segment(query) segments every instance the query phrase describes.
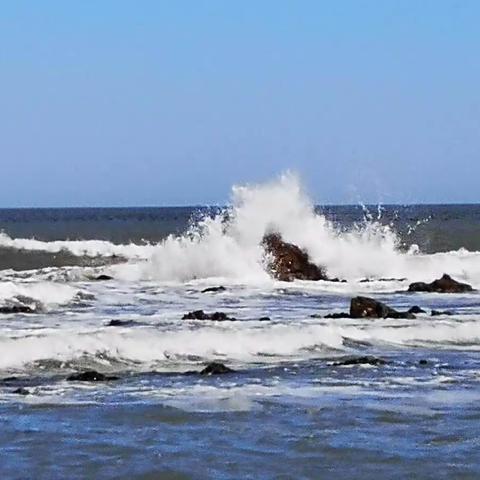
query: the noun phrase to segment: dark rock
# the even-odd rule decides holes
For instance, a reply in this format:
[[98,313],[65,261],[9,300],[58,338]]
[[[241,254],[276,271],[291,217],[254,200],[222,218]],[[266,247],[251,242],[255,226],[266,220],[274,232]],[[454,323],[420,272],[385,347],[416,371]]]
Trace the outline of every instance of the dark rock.
[[408,311],[408,313],[417,314],[427,313],[424,310],[417,306],[412,306]]
[[424,359],[420,359],[422,360],[419,360],[418,364],[422,366],[424,366],[428,365],[428,361]]
[[236,319],[232,317],[228,317],[224,312],[215,312],[211,314],[207,314],[202,310],[196,310],[198,311],[193,311],[186,314],[181,318],[184,320],[202,320],[225,321],[235,321]]
[[311,280],[315,281],[328,279],[324,270],[316,265],[310,262],[308,254],[295,245],[290,243],[284,242],[279,234],[274,233],[264,235],[262,242],[263,247],[270,258],[267,267],[271,275],[277,280],[290,282],[296,279],[303,280]]
[[107,326],[118,327],[122,327],[131,326],[136,324],[137,323],[132,320],[124,320],[112,319],[114,320],[110,320],[106,325]]
[[383,303],[368,297],[357,296],[351,300],[350,311],[350,318],[387,318],[410,319],[414,319],[415,317],[411,312],[400,312],[390,307]]
[[341,366],[360,365],[369,364],[367,365],[379,366],[384,365],[388,362],[385,360],[377,357],[369,356],[362,356],[358,357],[348,357],[333,363],[333,366]]
[[100,382],[113,380],[117,380],[119,377],[112,376],[108,376],[92,370],[79,373],[73,374],[66,378],[69,381],[96,382]]
[[331,282],[342,283],[347,283],[347,280],[343,279],[340,279],[336,277],[334,278],[330,278],[327,280]]
[[25,396],[30,394],[30,391],[25,388],[21,387],[19,388],[18,388],[11,392],[14,394],[22,395]]
[[325,315],[323,318],[328,319],[336,319],[347,318],[351,318],[349,313],[343,312],[339,312],[341,313],[334,313]]
[[200,292],[202,293],[206,293],[213,292],[213,293],[217,292],[221,292],[226,291],[226,288],[223,286],[219,286],[217,287],[210,287],[205,289]]
[[113,277],[105,274],[101,274],[101,275],[96,276],[94,280],[99,281],[108,281],[113,280]]
[[259,321],[269,321],[271,320],[270,317],[262,317],[257,320]]
[[446,316],[453,315],[453,312],[449,311],[442,311],[432,310],[431,312],[431,316]]
[[4,306],[0,307],[0,313],[3,314],[8,314],[29,313],[37,313],[37,310],[25,305],[14,305],[10,306]]
[[465,283],[461,283],[453,279],[449,275],[445,274],[439,279],[435,280],[431,283],[417,282],[410,284],[408,291],[411,292],[426,292],[449,293],[461,293],[474,291],[471,285]]
[[232,373],[235,371],[221,363],[217,362],[210,362],[204,369],[200,371],[200,375],[216,375],[223,374]]

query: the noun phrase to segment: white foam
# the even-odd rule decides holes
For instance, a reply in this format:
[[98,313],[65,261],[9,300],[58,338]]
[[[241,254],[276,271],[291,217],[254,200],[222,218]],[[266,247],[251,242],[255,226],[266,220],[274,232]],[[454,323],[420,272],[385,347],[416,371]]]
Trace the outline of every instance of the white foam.
[[66,304],[72,300],[78,292],[78,290],[68,285],[50,282],[21,283],[9,282],[0,282],[0,303],[3,303],[7,300],[15,299],[17,297],[26,297],[41,302],[44,306]]
[[0,338],[0,369],[18,368],[35,361],[47,359],[66,361],[100,354],[124,362],[131,362],[144,369],[153,366],[169,370],[176,365],[187,363],[192,356],[210,360],[217,359],[230,363],[276,363],[281,360],[295,360],[331,356],[335,351],[342,352],[350,351],[344,345],[344,338],[366,342],[378,347],[389,345],[406,347],[421,346],[460,348],[480,349],[480,320],[450,321],[422,321],[409,321],[405,322],[382,320],[381,324],[368,320],[345,324],[341,321],[328,323],[300,322],[284,324],[257,324],[250,322],[240,322],[227,326],[223,324],[191,327],[185,323],[179,324],[176,329],[162,330],[158,328],[142,327],[127,329],[91,329],[65,326],[51,330],[33,331],[10,337],[4,333]]
[[0,234],[0,246],[29,250],[56,252],[66,250],[75,255],[102,256],[120,255],[129,259],[130,263],[110,267],[112,273],[124,280],[134,281],[143,279],[166,282],[185,282],[197,279],[220,278],[236,283],[257,284],[270,280],[263,266],[263,252],[260,243],[265,232],[276,230],[288,241],[296,244],[307,251],[314,262],[325,267],[330,276],[354,280],[366,277],[372,278],[391,277],[430,281],[446,273],[480,288],[480,253],[461,250],[424,256],[414,245],[407,253],[399,250],[399,239],[391,227],[383,225],[373,219],[348,231],[340,231],[322,215],[315,212],[314,205],[302,189],[300,181],[294,174],[286,173],[274,181],[259,185],[237,186],[233,188],[231,208],[213,218],[206,218],[195,224],[184,236],[170,236],[156,245],[116,245],[102,240],[42,242],[34,239],[12,239],[5,234]]

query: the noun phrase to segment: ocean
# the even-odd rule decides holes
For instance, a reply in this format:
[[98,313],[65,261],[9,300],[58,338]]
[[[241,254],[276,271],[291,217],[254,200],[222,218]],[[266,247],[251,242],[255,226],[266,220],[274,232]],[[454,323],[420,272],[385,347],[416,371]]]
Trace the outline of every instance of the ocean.
[[[480,479],[480,298],[477,291],[461,293],[408,293],[410,282],[430,282],[445,274],[480,289],[480,205],[315,206],[294,177],[286,176],[268,184],[234,187],[229,207],[20,209],[0,209],[0,478],[14,479],[330,479],[426,479]],[[269,273],[261,240],[265,233],[274,231],[309,254],[310,260],[341,281],[277,281]],[[369,296],[401,311],[416,305],[425,311],[412,318],[324,318],[332,313],[348,312],[352,297]],[[199,310],[225,313],[228,319],[212,320],[182,319],[186,313]],[[205,376],[200,373],[211,362],[221,363],[233,371]],[[72,376],[94,370],[105,377],[99,381],[82,381]]]

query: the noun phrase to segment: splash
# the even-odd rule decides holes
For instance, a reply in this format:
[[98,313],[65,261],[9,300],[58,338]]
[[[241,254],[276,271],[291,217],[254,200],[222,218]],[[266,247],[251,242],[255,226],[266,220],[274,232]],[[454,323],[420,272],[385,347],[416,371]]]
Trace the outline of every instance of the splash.
[[316,211],[313,203],[304,190],[297,175],[288,172],[273,181],[256,185],[233,186],[231,205],[213,217],[206,216],[198,221],[182,236],[170,236],[158,244],[138,245],[117,245],[102,240],[41,242],[33,239],[13,239],[0,233],[0,247],[53,252],[67,251],[74,255],[101,256],[120,256],[130,261],[126,264],[109,267],[116,277],[129,281],[146,280],[165,282],[186,282],[198,279],[221,279],[221,281],[252,284],[272,281],[264,269],[264,252],[260,245],[264,233],[274,230],[280,233],[285,241],[293,243],[308,252],[313,262],[326,269],[330,277],[338,277],[353,281],[365,278],[402,278],[431,281],[445,272],[480,287],[480,253],[463,250],[429,255],[423,254],[413,245],[407,253],[400,249],[400,240],[392,225],[382,225],[380,208],[378,215],[366,216],[365,221],[346,231],[341,230],[324,216]]

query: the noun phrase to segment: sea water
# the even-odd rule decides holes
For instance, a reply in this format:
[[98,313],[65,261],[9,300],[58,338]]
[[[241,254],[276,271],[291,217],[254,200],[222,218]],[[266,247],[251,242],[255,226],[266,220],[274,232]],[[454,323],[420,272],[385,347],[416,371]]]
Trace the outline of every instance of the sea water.
[[[169,478],[173,479],[464,478],[480,478],[480,298],[477,292],[460,294],[407,293],[411,281],[431,281],[445,273],[480,289],[480,205],[354,207],[315,207],[295,176],[287,174],[270,183],[233,187],[230,206],[207,208],[63,209],[0,210],[0,307],[29,306],[35,313],[0,314],[0,478]],[[344,282],[278,282],[270,276],[261,242],[264,233],[273,231],[305,250],[313,261]],[[348,310],[352,296],[367,295],[401,310],[416,304],[426,311],[412,319],[328,319],[323,316]],[[236,321],[182,320],[184,313],[196,310],[225,312]],[[92,369],[117,379],[93,383],[68,381],[68,375]],[[207,376],[197,374],[211,361],[221,362],[235,371],[231,374]],[[379,365],[341,365],[345,358],[376,357],[387,363]],[[226,290],[202,293],[205,288],[222,285]],[[95,281],[101,274],[113,277],[111,281]],[[450,313],[431,316],[432,309]],[[126,322],[110,327],[112,320]]]

